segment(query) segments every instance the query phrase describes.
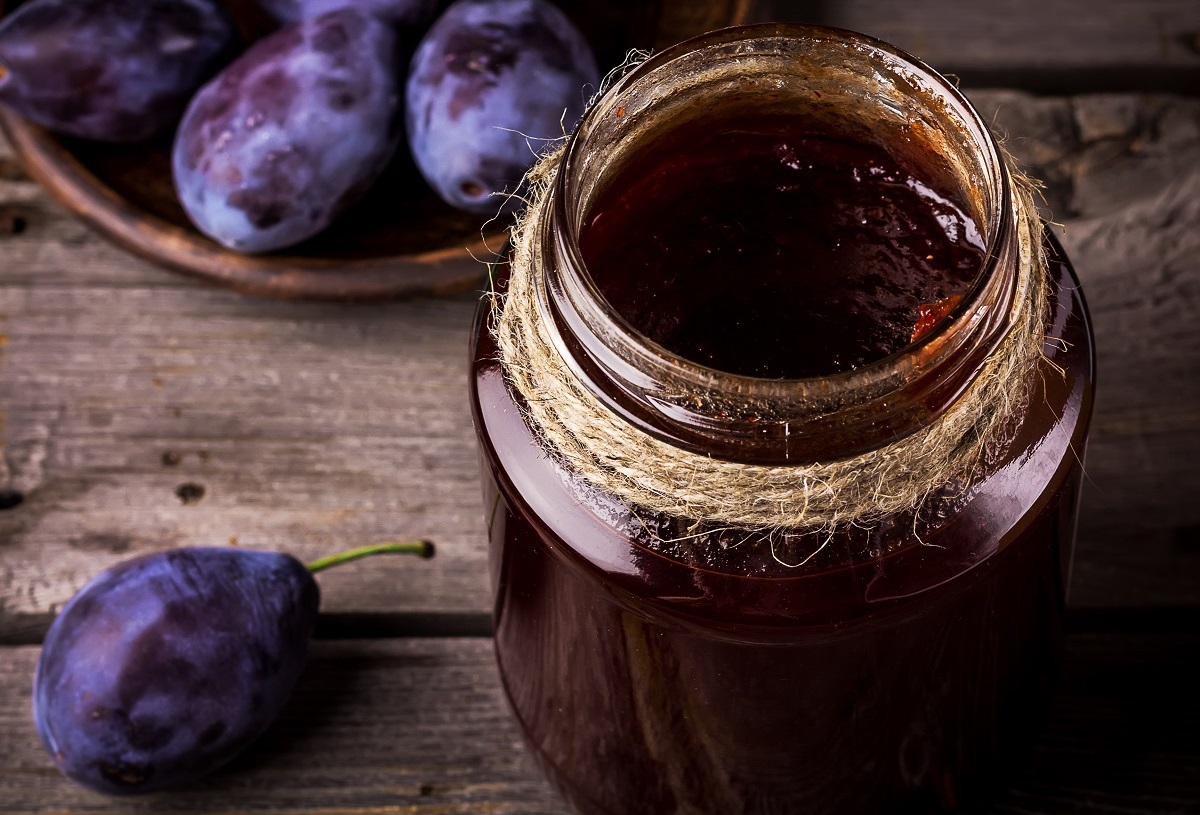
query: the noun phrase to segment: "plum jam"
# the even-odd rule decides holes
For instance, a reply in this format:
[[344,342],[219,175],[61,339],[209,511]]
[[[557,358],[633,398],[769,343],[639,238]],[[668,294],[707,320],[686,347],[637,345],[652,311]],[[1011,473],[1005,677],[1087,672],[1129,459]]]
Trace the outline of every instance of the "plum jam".
[[[745,525],[653,508],[571,464],[530,408],[546,394],[522,389],[499,326],[503,300],[484,302],[473,343],[472,400],[482,459],[498,664],[506,693],[532,754],[575,812],[585,815],[740,815],[947,812],[987,794],[1029,745],[1055,685],[1081,464],[1092,402],[1092,340],[1086,308],[1067,258],[1040,226],[1032,240],[1045,243],[1048,298],[1042,353],[1014,422],[970,472],[949,478],[907,509],[854,516],[854,522],[788,526]],[[570,140],[529,242],[535,261],[494,281],[501,294],[527,273],[554,363],[620,425],[702,459],[778,471],[870,456],[928,428],[955,407],[1012,331],[1015,283],[1029,254],[1019,242],[1011,176],[986,126],[949,83],[890,46],[847,32],[784,24],[719,31],[656,55],[617,83],[590,110]],[[635,483],[658,463],[626,456],[596,455]]]
[[814,133],[804,115],[774,113],[728,120],[703,118],[675,129],[623,170],[601,197],[579,241],[584,261],[601,294],[636,331],[677,355],[721,371],[758,377],[797,378],[827,375],[877,361],[909,345],[924,308],[958,300],[983,268],[983,240],[965,205],[918,178],[877,145]]

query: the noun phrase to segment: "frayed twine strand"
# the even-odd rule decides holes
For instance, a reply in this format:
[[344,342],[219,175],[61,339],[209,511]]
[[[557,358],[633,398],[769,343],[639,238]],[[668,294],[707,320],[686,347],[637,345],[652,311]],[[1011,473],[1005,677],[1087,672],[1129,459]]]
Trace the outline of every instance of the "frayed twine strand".
[[757,530],[817,528],[831,530],[851,524],[862,525],[901,512],[917,510],[928,496],[952,483],[968,484],[1011,438],[1026,408],[1042,351],[1048,305],[1046,261],[1038,216],[1031,196],[1035,184],[1016,171],[1008,155],[1019,241],[1020,265],[1011,329],[985,362],[977,378],[958,401],[928,426],[888,445],[851,458],[824,463],[782,466],[756,465],[719,460],[683,450],[635,428],[608,410],[571,373],[557,351],[537,301],[544,262],[536,248],[548,194],[564,152],[561,148],[543,158],[527,176],[529,207],[512,230],[513,255],[506,294],[493,294],[492,329],[509,382],[523,398],[526,421],[559,460],[587,482],[635,507],[679,518]]

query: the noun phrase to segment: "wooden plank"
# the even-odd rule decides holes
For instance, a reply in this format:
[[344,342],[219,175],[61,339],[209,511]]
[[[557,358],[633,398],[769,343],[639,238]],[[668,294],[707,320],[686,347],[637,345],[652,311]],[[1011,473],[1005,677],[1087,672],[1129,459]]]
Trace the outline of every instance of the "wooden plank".
[[1008,92],[978,92],[971,95],[985,117],[999,122],[1009,145],[1035,176],[1047,180],[1048,216],[1065,224],[1060,236],[1081,278],[1094,322],[1099,385],[1087,463],[1071,597],[1076,606],[1200,603],[1200,504],[1194,500],[1200,481],[1194,462],[1200,461],[1200,100],[1165,102],[1161,97],[1112,95],[1046,99]]
[[1194,736],[1200,721],[1200,705],[1193,690],[1200,679],[1200,637],[1194,629],[1177,635],[1150,631],[1069,636],[1063,682],[1049,721],[1029,763],[990,810],[998,815],[1034,815],[1168,813],[1192,815],[1200,811],[1200,743]]
[[292,700],[275,727],[236,762],[188,790],[133,799],[111,799],[76,787],[60,775],[38,742],[30,717],[30,683],[37,652],[34,648],[7,648],[0,652],[0,812],[155,813],[278,811],[321,813],[407,813],[433,815],[464,812],[523,815],[562,815],[562,804],[535,771],[509,715],[496,677],[489,639],[318,643]]
[[[28,642],[40,636],[56,608],[98,570],[131,555],[177,545],[227,545],[281,549],[304,559],[374,540],[411,536],[432,537],[440,545],[434,562],[385,557],[323,575],[324,608],[350,615],[371,611],[471,614],[474,628],[489,609],[477,459],[465,396],[468,331],[478,296],[366,306],[294,304],[241,297],[156,268],[113,247],[55,205],[18,170],[0,139],[0,210],[25,220],[20,234],[0,234],[0,489],[23,495],[22,504],[0,512],[0,642]],[[185,503],[177,491],[189,483],[203,487],[203,496]]]
[[884,0],[776,0],[765,14],[780,19],[831,25],[870,34],[907,50],[941,71],[961,76],[966,87],[1017,87],[1044,92],[1163,90],[1194,94],[1200,92],[1200,6],[1192,0],[997,0],[986,3],[952,3],[945,0],[911,0],[901,3]]
[[[33,642],[59,606],[94,572],[128,555],[174,545],[227,543],[283,549],[307,559],[349,545],[400,535],[431,536],[442,545],[435,561],[375,560],[323,575],[326,611],[349,615],[464,614],[477,623],[490,609],[476,456],[466,400],[466,349],[474,298],[357,307],[272,302],[241,297],[154,268],[109,246],[60,210],[10,167],[0,174],[0,207],[25,219],[24,231],[0,238],[0,489],[22,494],[25,502],[0,512],[0,642]],[[1191,463],[1200,459],[1200,246],[1200,101],[1160,96],[1043,97],[983,91],[972,94],[986,116],[1009,134],[1007,145],[1047,182],[1050,213],[1067,224],[1064,240],[1079,269],[1096,321],[1101,378],[1072,595],[1077,606],[1200,604],[1200,481]],[[183,504],[176,491],[187,483],[204,487],[201,499]]]
[[340,548],[392,537],[432,537],[440,547],[435,562],[380,558],[322,576],[329,608],[345,612],[381,609],[476,610],[486,592],[477,460],[466,401],[466,337],[474,306],[472,298],[370,307],[312,307],[255,301],[197,286],[164,289],[41,285],[0,287],[0,330],[8,337],[0,370],[8,485],[26,496],[22,505],[0,515],[0,539],[5,541],[0,593],[7,617],[46,613],[100,566],[139,552],[183,544],[238,545],[282,549],[306,559]]
[[[37,653],[33,647],[0,650],[0,812],[155,813],[278,811],[317,813],[520,813],[524,815],[565,815],[565,808],[538,774],[507,711],[487,639],[320,642],[293,699],[274,728],[243,757],[191,789],[139,799],[110,799],[81,790],[61,777],[38,743],[29,715],[30,680]],[[1195,812],[1200,796],[1200,744],[1193,736],[1200,724],[1200,706],[1193,691],[1200,678],[1200,637],[1194,632],[1167,634],[1081,634],[1070,638],[1065,681],[1050,722],[1029,765],[988,811],[996,814],[1085,812],[1095,815]]]

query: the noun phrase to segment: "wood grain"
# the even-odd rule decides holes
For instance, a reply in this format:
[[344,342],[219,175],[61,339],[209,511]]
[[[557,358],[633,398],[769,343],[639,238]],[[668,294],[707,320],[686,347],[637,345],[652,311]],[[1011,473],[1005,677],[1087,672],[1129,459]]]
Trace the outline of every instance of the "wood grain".
[[1151,96],[1118,95],[1039,98],[1008,92],[979,92],[972,96],[985,116],[998,122],[1010,146],[1035,176],[1047,180],[1047,215],[1064,224],[1060,237],[1079,274],[1093,319],[1098,359],[1098,392],[1087,463],[1070,600],[1080,606],[1200,603],[1200,503],[1193,499],[1200,487],[1200,313],[1200,100],[1172,100]]
[[490,639],[319,643],[289,706],[275,727],[232,765],[188,790],[133,799],[111,799],[78,788],[64,780],[42,749],[31,724],[30,688],[36,648],[0,649],[0,791],[0,812],[144,813],[241,812],[266,809],[310,813],[407,813],[429,815],[470,812],[491,815],[562,815],[564,808],[535,770],[510,719],[495,672]]
[[[406,534],[433,537],[441,546],[434,561],[376,560],[323,575],[325,610],[345,615],[446,615],[475,627],[490,608],[476,456],[466,401],[466,346],[475,297],[368,306],[279,303],[246,298],[165,273],[113,248],[53,204],[35,185],[12,173],[0,174],[0,208],[26,222],[23,231],[0,236],[0,488],[24,501],[0,513],[0,642],[33,642],[60,605],[94,572],[131,554],[176,545],[225,543],[283,549],[308,559],[342,547]],[[1200,100],[1149,95],[1058,97],[980,91],[973,97],[1032,171],[1046,179],[1050,214],[1066,224],[1064,239],[1093,310],[1100,353],[1099,392],[1071,596],[1076,607],[1200,604],[1200,481],[1194,467],[1200,451]],[[200,499],[183,504],[176,492],[185,483],[204,487]]]
[[[40,746],[30,720],[30,683],[37,652],[33,647],[0,649],[0,812],[147,813],[244,812],[268,809],[300,813],[511,813],[523,815],[566,815],[566,810],[527,757],[499,686],[488,639],[320,642],[293,699],[274,728],[242,758],[190,789],[138,799],[111,799],[81,790],[62,778]],[[1200,679],[1200,639],[1196,632],[1173,633],[1079,634],[1069,639],[1065,678],[1051,720],[1028,766],[984,813],[1011,815],[1196,813],[1200,795],[1200,707],[1192,690]]]
[[779,19],[818,23],[860,31],[900,46],[943,72],[958,74],[968,86],[1010,87],[1045,92],[1162,90],[1195,95],[1200,91],[1200,6],[1192,0],[993,0],[987,3],[948,3],[943,0],[910,0],[900,3],[889,0],[775,0],[768,13]]
[[[36,614],[38,622],[100,566],[143,551],[189,543],[282,549],[305,559],[352,545],[390,538],[431,537],[439,544],[435,561],[382,557],[323,575],[327,609],[345,612],[406,609],[454,611],[482,609],[486,592],[476,454],[465,397],[466,337],[473,309],[472,299],[362,308],[289,308],[201,288],[160,290],[43,286],[27,289],[0,286],[0,314],[0,331],[8,337],[0,367],[6,485],[26,496],[21,506],[0,515],[0,596],[5,622]],[[178,495],[182,485],[193,485],[187,502]]]

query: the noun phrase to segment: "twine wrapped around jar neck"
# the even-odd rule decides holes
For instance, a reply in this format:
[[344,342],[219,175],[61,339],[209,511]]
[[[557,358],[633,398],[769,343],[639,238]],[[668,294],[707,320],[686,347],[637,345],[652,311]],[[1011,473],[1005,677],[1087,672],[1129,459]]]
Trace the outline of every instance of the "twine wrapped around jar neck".
[[553,179],[562,159],[562,151],[545,156],[529,175],[530,206],[513,231],[513,249],[506,293],[494,295],[491,326],[509,384],[519,395],[525,421],[563,466],[599,490],[618,497],[632,507],[685,519],[754,530],[836,528],[849,524],[865,525],[876,519],[919,508],[926,497],[950,484],[970,484],[1013,436],[1028,403],[1041,357],[1048,303],[1047,265],[1040,225],[1032,197],[1032,183],[1018,173],[1006,153],[1020,257],[1009,328],[963,394],[936,419],[907,436],[853,457],[791,465],[761,465],[715,458],[677,447],[636,427],[605,406],[562,358],[538,295],[546,273],[538,247]]

